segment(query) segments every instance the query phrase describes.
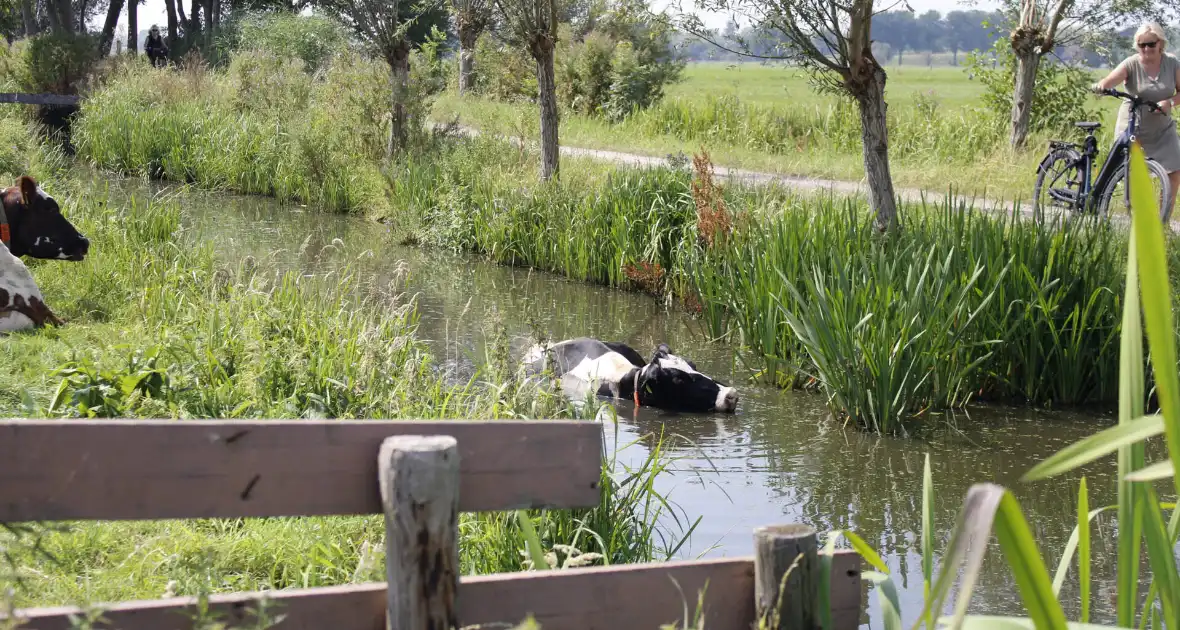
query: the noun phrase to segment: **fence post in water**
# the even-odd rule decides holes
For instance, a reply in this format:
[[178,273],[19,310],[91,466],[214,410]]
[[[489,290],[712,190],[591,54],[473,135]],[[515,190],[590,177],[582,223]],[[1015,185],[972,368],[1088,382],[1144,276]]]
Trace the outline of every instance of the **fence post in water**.
[[386,529],[387,617],[390,630],[420,630],[457,627],[456,594],[459,584],[458,526],[458,503],[460,471],[457,441],[453,436],[398,436],[385,439],[380,447],[378,463],[379,484]]
[[792,524],[757,528],[754,532],[755,544],[755,598],[757,618],[766,622],[769,630],[812,630],[819,627],[818,594],[819,581],[818,544],[815,529],[807,525]]

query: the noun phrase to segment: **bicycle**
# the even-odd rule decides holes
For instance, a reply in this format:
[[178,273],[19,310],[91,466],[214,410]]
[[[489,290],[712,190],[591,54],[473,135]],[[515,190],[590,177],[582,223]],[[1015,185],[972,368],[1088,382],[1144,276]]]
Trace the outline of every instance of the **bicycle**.
[[[1094,132],[1102,126],[1100,122],[1074,122],[1075,126],[1088,133],[1082,144],[1059,140],[1049,140],[1050,150],[1038,166],[1038,173],[1034,190],[1034,219],[1039,222],[1044,219],[1044,209],[1052,205],[1075,214],[1092,212],[1100,216],[1109,215],[1118,185],[1126,180],[1129,161],[1129,150],[1139,126],[1141,106],[1157,112],[1163,112],[1155,103],[1115,89],[1103,89],[1098,93],[1122,98],[1131,101],[1128,125],[1114,141],[1096,176],[1092,178],[1092,171],[1098,155],[1098,144]],[[1162,219],[1166,225],[1171,213],[1167,203],[1171,191],[1167,171],[1155,160],[1146,158],[1149,174],[1160,186],[1158,202]],[[1130,212],[1129,193],[1124,185],[1121,198]],[[1059,167],[1059,171],[1050,179],[1049,174]],[[1058,186],[1063,176],[1065,185]],[[1048,198],[1043,201],[1042,192]]]

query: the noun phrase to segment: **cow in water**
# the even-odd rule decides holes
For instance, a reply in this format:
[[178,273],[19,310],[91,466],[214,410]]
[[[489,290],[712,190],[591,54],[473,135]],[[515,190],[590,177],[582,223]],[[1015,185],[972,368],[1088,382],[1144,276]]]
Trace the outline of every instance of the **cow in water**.
[[631,400],[637,405],[684,412],[735,412],[738,401],[737,391],[699,372],[693,363],[672,353],[666,344],[659,344],[650,361],[645,361],[639,353],[625,344],[582,337],[563,341],[547,346],[534,346],[528,350],[522,360],[528,372],[537,373],[549,366],[567,392],[585,392],[593,383],[597,383],[596,395]]
[[84,236],[62,215],[60,207],[55,199],[43,190],[32,177],[20,176],[16,185],[0,191],[0,240],[14,257],[27,256],[32,258],[77,261],[83,260],[89,251],[89,240]]
[[61,322],[47,306],[32,274],[19,257],[14,255],[0,242],[0,334],[36,327],[41,327],[48,323],[61,326]]

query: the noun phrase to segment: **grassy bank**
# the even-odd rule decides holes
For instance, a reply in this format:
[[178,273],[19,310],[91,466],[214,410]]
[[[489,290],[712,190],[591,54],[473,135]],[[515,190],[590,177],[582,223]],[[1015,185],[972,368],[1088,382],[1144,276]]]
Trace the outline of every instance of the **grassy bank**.
[[[32,171],[59,201],[69,219],[92,240],[91,254],[85,262],[28,261],[45,295],[66,326],[12,334],[0,344],[0,413],[5,417],[294,418],[298,417],[460,419],[587,417],[597,411],[594,404],[580,411],[551,390],[520,382],[500,367],[509,358],[497,356],[468,381],[452,385],[416,334],[417,306],[399,294],[399,285],[378,286],[351,271],[345,258],[337,271],[326,275],[279,270],[256,260],[226,261],[184,228],[177,200],[119,196],[83,170],[70,169],[64,157],[31,140],[18,120],[0,119],[2,178]],[[381,516],[348,518],[232,519],[126,523],[85,523],[38,527],[19,535],[0,529],[0,606],[75,605],[159,596],[336,584],[381,579],[383,564]],[[529,511],[546,551],[567,544],[585,553],[590,564],[658,560],[668,556],[680,533],[655,528],[656,519],[667,508],[650,484],[667,461],[655,453],[642,470],[627,470],[607,460],[600,506],[592,510]],[[525,539],[514,512],[461,515],[461,564],[465,574],[523,570]]]
[[[672,296],[702,315],[710,334],[751,350],[765,378],[780,385],[816,387],[829,397],[833,409],[866,427],[887,431],[925,422],[931,410],[960,405],[972,397],[1048,405],[1110,403],[1115,399],[1119,297],[1125,248],[1117,229],[1096,224],[1044,231],[1017,217],[964,211],[952,203],[903,206],[904,233],[886,241],[873,235],[866,207],[851,201],[797,197],[776,187],[718,189],[688,168],[617,170],[567,159],[561,181],[537,184],[535,155],[495,140],[429,139],[381,173],[370,154],[343,149],[344,130],[363,127],[363,110],[307,99],[260,107],[239,75],[252,52],[221,73],[165,74],[142,68],[117,78],[86,104],[77,126],[79,153],[101,167],[264,193],[272,180],[284,182],[302,201],[389,219],[406,240],[485,254],[499,262],[552,270],[574,278]],[[299,73],[277,78],[319,94],[338,72],[365,73],[359,60],[346,56],[315,80]],[[307,144],[333,147],[313,163],[305,161]],[[324,181],[340,182],[340,194],[325,198],[315,187]],[[332,115],[333,128],[314,128],[304,122]],[[200,91],[180,91],[179,81],[207,86]],[[158,129],[185,129],[185,141]],[[256,147],[268,147],[267,159],[254,159]],[[380,86],[358,87],[358,99]],[[370,192],[379,173],[381,194]],[[342,202],[372,198],[372,205]],[[294,88],[272,85],[275,94]]]

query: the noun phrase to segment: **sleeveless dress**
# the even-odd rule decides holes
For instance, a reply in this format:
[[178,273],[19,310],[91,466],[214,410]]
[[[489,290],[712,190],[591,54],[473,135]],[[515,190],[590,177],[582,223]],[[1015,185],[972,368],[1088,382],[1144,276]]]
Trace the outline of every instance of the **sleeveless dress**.
[[[1136,136],[1147,156],[1156,160],[1169,172],[1180,170],[1180,138],[1177,134],[1176,121],[1169,115],[1161,114],[1141,106],[1139,127]],[[1180,61],[1168,53],[1161,56],[1161,65],[1159,75],[1152,79],[1140,62],[1138,55],[1129,56],[1120,65],[1127,69],[1126,91],[1155,103],[1169,98],[1177,94],[1176,73]],[[1116,136],[1129,124],[1130,103],[1124,100],[1119,110],[1116,126]]]

